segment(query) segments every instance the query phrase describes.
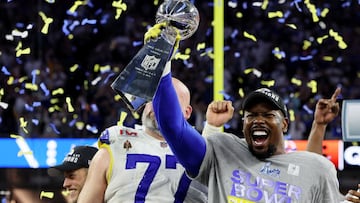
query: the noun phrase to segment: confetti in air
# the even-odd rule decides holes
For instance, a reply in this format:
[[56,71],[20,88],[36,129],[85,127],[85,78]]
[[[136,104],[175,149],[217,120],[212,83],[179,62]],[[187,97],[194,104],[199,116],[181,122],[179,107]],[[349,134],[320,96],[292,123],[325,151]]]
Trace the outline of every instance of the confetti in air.
[[47,16],[42,12],[40,10],[39,14],[44,22],[44,25],[42,29],[41,28],[41,32],[44,34],[47,34],[48,32],[49,26],[51,22],[52,24],[53,20],[53,19],[49,17],[45,17]]

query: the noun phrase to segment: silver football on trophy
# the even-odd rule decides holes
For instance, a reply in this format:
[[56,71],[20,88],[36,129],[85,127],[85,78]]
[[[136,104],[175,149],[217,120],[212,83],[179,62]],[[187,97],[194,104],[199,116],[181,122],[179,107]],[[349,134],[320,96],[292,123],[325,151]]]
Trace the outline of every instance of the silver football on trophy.
[[156,23],[166,22],[170,25],[178,29],[182,40],[186,39],[193,35],[197,29],[199,24],[199,13],[197,9],[190,1],[186,0],[165,0],[159,7],[156,14]]

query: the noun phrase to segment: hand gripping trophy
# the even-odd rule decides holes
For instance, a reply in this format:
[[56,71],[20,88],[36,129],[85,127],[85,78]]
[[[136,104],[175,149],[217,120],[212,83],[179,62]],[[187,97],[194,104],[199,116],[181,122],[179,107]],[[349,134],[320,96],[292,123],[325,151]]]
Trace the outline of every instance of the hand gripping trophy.
[[197,9],[192,3],[187,0],[165,0],[159,7],[156,14],[156,25],[162,25],[160,34],[155,39],[151,39],[144,45],[111,85],[111,86],[121,97],[131,111],[137,111],[147,102],[152,100],[156,90],[166,63],[171,58],[179,40],[183,40],[188,38],[194,34],[198,27],[199,23],[199,14]]

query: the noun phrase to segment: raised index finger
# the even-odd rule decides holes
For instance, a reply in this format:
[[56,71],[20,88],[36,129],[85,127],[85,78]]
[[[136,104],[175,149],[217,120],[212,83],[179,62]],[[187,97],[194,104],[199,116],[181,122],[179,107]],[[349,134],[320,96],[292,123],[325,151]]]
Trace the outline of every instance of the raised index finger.
[[335,102],[336,102],[337,97],[340,95],[341,89],[342,88],[338,87],[333,94],[331,98],[332,101]]

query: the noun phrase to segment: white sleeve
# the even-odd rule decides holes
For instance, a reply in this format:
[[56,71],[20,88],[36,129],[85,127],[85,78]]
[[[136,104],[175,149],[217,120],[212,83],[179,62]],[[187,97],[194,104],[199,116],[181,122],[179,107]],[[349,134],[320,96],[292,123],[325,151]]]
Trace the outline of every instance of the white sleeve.
[[206,121],[202,132],[202,136],[206,137],[210,135],[217,134],[215,133],[220,133],[221,131],[221,127],[217,127],[207,123]]

